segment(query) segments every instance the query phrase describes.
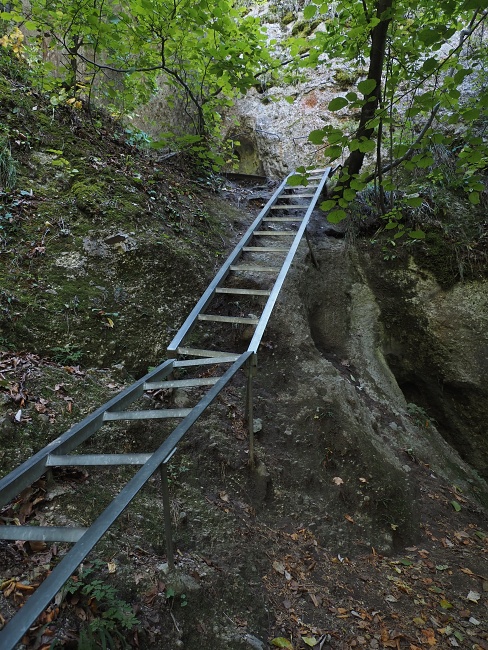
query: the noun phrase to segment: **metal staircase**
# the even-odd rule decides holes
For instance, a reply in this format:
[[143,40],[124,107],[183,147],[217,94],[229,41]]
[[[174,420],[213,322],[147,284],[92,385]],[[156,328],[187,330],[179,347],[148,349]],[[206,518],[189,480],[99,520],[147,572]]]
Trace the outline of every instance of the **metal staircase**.
[[[168,359],[45,447],[0,481],[0,508],[4,507],[23,490],[56,467],[75,466],[109,467],[126,465],[140,467],[107,507],[89,527],[57,526],[0,525],[0,539],[73,543],[71,549],[0,633],[0,649],[12,650],[84,559],[154,473],[159,470],[161,477],[168,565],[174,566],[167,470],[167,466],[182,438],[240,369],[245,369],[247,377],[246,418],[248,423],[250,463],[254,464],[252,379],[256,368],[258,348],[275,303],[309,220],[327,180],[329,169],[312,172],[307,187],[290,188],[284,180],[241,239],[190,314],[168,348]],[[109,422],[153,419],[179,422],[156,450],[140,453],[86,453],[82,445]],[[180,388],[197,393],[192,408],[143,408],[142,397],[149,392]],[[232,340],[233,333],[236,341],[231,350],[223,350],[220,342]],[[247,329],[247,346],[238,336]],[[200,340],[208,342],[204,348],[197,346]]]

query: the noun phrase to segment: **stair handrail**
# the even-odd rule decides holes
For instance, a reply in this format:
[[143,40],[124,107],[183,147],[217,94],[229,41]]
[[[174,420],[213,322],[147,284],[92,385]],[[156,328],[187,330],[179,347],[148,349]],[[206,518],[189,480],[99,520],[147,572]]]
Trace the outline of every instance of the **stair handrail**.
[[101,428],[104,423],[103,417],[105,412],[112,410],[116,407],[122,409],[143,395],[145,383],[162,379],[169,375],[173,368],[174,360],[170,359],[163,362],[80,421],[74,425],[67,431],[47,445],[7,475],[0,480],[0,507],[8,503],[24,489],[40,478],[46,472],[46,464],[48,456],[55,453],[61,454],[70,452]]
[[248,347],[248,351],[257,353],[261,340],[279,294],[307,226],[311,215],[327,181],[331,167],[324,169],[322,177],[317,187],[312,200],[303,218],[292,243],[268,298],[265,306]]
[[[215,399],[240,368],[246,363],[253,353],[245,351],[219,379],[192,410],[145,463],[92,524],[14,616],[0,632],[0,649],[5,650],[13,650],[36,619],[53,599],[81,563],[115,521],[119,517],[139,491],[158,469],[170,460],[183,436]],[[150,375],[154,377],[156,369]]]
[[184,322],[173,339],[167,347],[167,351],[169,355],[176,355],[178,348],[183,340],[193,328],[197,321],[198,315],[203,312],[213,298],[215,290],[230,271],[231,266],[251,239],[254,232],[271,207],[277,200],[280,194],[286,185],[288,180],[295,173],[290,173],[282,182],[244,234],[210,284]]

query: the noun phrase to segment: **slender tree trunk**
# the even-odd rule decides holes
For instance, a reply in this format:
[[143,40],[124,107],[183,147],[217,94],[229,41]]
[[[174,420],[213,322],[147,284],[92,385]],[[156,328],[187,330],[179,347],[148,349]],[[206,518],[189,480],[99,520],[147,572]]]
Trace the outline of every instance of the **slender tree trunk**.
[[[365,97],[365,102],[362,108],[358,128],[354,138],[360,141],[365,138],[370,139],[374,132],[374,128],[368,125],[373,118],[381,97],[382,79],[388,30],[391,19],[391,11],[395,0],[377,0],[376,7],[376,16],[380,21],[373,29],[371,33],[370,64],[369,62],[368,78],[376,82],[375,88]],[[359,173],[366,154],[357,149],[351,152],[344,165],[345,178],[340,184],[344,189],[348,186],[353,175]]]

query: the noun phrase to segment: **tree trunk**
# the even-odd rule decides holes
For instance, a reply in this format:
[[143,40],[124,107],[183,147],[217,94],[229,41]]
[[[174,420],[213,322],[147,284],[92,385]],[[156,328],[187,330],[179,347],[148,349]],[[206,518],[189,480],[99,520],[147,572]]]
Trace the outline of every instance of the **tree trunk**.
[[[391,21],[391,13],[394,0],[377,0],[376,7],[376,16],[380,21],[373,29],[371,33],[371,39],[370,60],[368,74],[368,79],[373,79],[376,83],[375,87],[365,98],[365,102],[361,110],[360,121],[354,138],[360,141],[365,138],[370,139],[375,129],[367,125],[373,119],[380,100],[382,88],[382,78],[388,29]],[[353,175],[359,173],[366,154],[357,149],[351,152],[344,165],[345,178],[340,184],[342,189],[348,187]]]

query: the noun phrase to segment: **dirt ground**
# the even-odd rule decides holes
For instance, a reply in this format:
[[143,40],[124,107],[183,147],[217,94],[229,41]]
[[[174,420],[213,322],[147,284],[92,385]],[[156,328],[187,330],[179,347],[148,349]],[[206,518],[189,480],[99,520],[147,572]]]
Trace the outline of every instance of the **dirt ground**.
[[[256,379],[257,415],[263,422],[263,431],[257,434],[258,469],[250,470],[243,404],[244,377],[237,377],[183,444],[171,470],[171,491],[177,572],[167,574],[159,479],[155,477],[83,566],[93,573],[88,579],[81,571],[74,579],[71,590],[58,597],[24,639],[24,648],[49,648],[54,640],[62,647],[82,647],[79,630],[106,613],[110,603],[123,612],[125,603],[137,617],[138,625],[112,634],[111,647],[209,649],[270,647],[331,649],[362,648],[488,648],[486,617],[488,585],[486,514],[470,495],[436,475],[429,466],[404,450],[402,458],[419,493],[416,505],[419,526],[407,544],[387,517],[388,506],[377,520],[377,548],[364,511],[351,496],[352,491],[367,493],[372,477],[366,473],[345,475],[330,456],[318,457],[316,448],[304,452],[317,476],[293,466],[296,448],[280,427],[272,424],[274,413],[291,407],[279,403],[280,386],[275,382],[289,363],[284,342],[269,338],[263,351],[263,374]],[[2,513],[2,518],[48,522],[60,517],[80,521],[72,510],[81,498],[88,504],[102,481],[106,492],[116,492],[118,477],[76,470],[57,475],[55,491],[42,480]],[[67,550],[61,545],[2,542],[0,549],[1,617],[7,621]],[[3,354],[2,369],[11,389],[25,377],[26,365],[36,363],[37,382],[23,389],[36,404],[35,386],[42,384],[42,362],[31,357]],[[118,596],[104,599],[83,592],[77,585],[94,584],[96,578],[113,586]],[[330,426],[326,418],[311,416],[310,432],[315,437]],[[108,393],[119,386],[109,373],[97,377]],[[103,647],[102,636],[82,637],[84,647]],[[332,509],[322,505],[322,494],[333,494],[337,505]],[[74,368],[64,367],[58,371],[72,378]],[[389,528],[391,544],[381,543]],[[143,432],[147,440],[155,432],[151,429]],[[54,417],[57,406],[47,405]]]

